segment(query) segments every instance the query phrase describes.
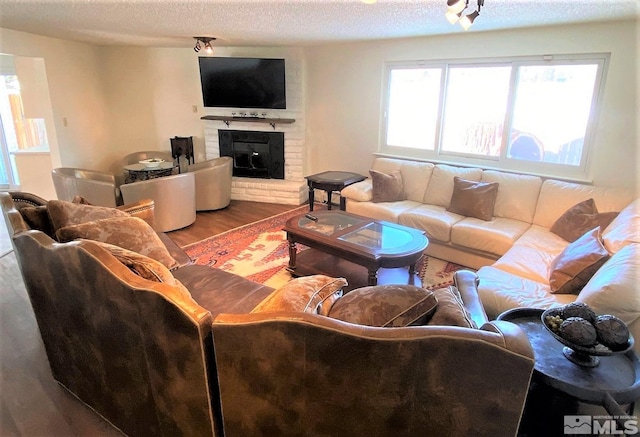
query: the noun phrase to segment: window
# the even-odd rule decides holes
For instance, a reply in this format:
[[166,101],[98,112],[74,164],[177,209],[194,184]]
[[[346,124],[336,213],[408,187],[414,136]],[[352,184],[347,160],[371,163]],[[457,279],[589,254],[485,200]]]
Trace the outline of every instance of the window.
[[394,63],[387,66],[386,85],[381,152],[395,155],[547,175],[583,179],[587,174],[586,167],[601,81],[608,55],[598,55],[529,57],[506,60],[494,60],[421,63]]

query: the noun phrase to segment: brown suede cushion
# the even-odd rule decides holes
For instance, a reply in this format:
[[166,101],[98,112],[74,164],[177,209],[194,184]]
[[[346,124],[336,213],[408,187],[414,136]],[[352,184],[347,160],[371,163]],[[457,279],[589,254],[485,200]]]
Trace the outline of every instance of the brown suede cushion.
[[82,196],[78,195],[77,195],[73,197],[72,202],[72,203],[79,204],[88,205],[92,205],[87,199]]
[[127,213],[114,208],[89,205],[58,200],[50,200],[47,205],[49,215],[54,233],[57,233],[59,229],[68,226],[107,218],[120,217],[130,217]]
[[491,220],[493,216],[494,207],[498,191],[499,184],[496,182],[489,183],[485,182],[471,181],[454,176],[454,188],[450,204],[447,210],[454,213],[469,217],[472,217],[487,221]]
[[389,174],[382,173],[371,169],[369,172],[372,180],[372,203],[406,200],[406,195],[403,189],[403,185],[402,176],[399,170],[394,171]]
[[81,238],[108,243],[133,251],[161,262],[165,267],[172,269],[178,266],[177,262],[170,254],[154,230],[143,220],[136,217],[132,217],[125,213],[125,217],[108,218],[64,227],[57,231],[56,237],[61,243]]
[[50,236],[54,236],[53,231],[46,204],[39,206],[30,206],[21,208],[20,212],[27,225],[32,229],[41,231]]
[[550,268],[550,285],[552,293],[565,294],[578,294],[584,286],[596,272],[609,258],[609,254],[601,241],[600,232],[600,226],[589,231],[566,247],[561,254],[556,257],[553,261]]
[[312,275],[305,277],[295,278],[280,288],[274,291],[261,302],[251,311],[252,313],[263,312],[275,312],[284,311],[305,312],[324,315],[326,316],[334,303],[342,294],[343,287],[347,285],[347,281],[343,278],[335,278],[323,275]]
[[617,212],[598,213],[594,199],[590,198],[575,205],[568,209],[552,226],[549,230],[569,242],[573,242],[582,236],[586,232],[593,229],[598,226],[603,230],[616,218],[619,213]]
[[436,308],[439,303],[432,292],[416,286],[408,285],[380,285],[359,288],[348,293],[337,301],[329,313],[329,317],[356,324],[381,327],[401,327],[413,325],[421,325]]
[[429,325],[452,326],[457,326],[469,328],[477,328],[463,302],[458,290],[454,285],[433,290],[433,292],[438,301],[438,306],[436,310],[425,324]]

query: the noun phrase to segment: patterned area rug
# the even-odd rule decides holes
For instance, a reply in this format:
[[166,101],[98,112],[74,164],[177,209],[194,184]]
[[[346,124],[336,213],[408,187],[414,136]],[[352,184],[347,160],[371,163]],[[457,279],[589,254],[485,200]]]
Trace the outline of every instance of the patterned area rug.
[[[308,206],[304,205],[290,211],[234,229],[184,247],[187,254],[199,265],[213,266],[263,284],[277,288],[289,281],[292,277],[286,269],[288,261],[288,246],[285,233],[282,228],[288,219],[303,214],[308,210]],[[432,257],[424,256],[416,267],[425,288],[437,288],[452,284],[453,273],[465,267]],[[298,244],[298,252],[307,248]]]

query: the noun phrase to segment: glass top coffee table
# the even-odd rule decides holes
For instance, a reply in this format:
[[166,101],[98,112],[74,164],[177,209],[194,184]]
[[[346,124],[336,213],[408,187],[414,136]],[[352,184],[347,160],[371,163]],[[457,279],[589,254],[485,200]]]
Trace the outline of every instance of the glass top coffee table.
[[[354,270],[350,263],[365,267],[367,271],[367,280],[365,285],[377,285],[379,269],[387,269],[408,268],[408,277],[404,274],[404,280],[395,283],[416,283],[415,266],[428,245],[428,240],[423,231],[385,221],[359,216],[342,211],[317,211],[289,219],[284,228],[289,244],[289,261],[288,270],[297,276],[322,273],[334,276],[345,276],[351,282],[350,275]],[[310,249],[297,253],[297,243],[310,247]]]

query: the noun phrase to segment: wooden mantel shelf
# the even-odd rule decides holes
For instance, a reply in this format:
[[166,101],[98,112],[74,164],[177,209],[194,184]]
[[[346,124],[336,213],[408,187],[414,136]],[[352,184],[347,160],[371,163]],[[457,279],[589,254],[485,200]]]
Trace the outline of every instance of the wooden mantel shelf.
[[214,120],[223,121],[229,128],[230,122],[238,122],[261,123],[269,123],[275,131],[276,124],[290,124],[295,122],[295,119],[283,118],[272,118],[250,117],[226,116],[211,115],[201,116],[201,120]]

